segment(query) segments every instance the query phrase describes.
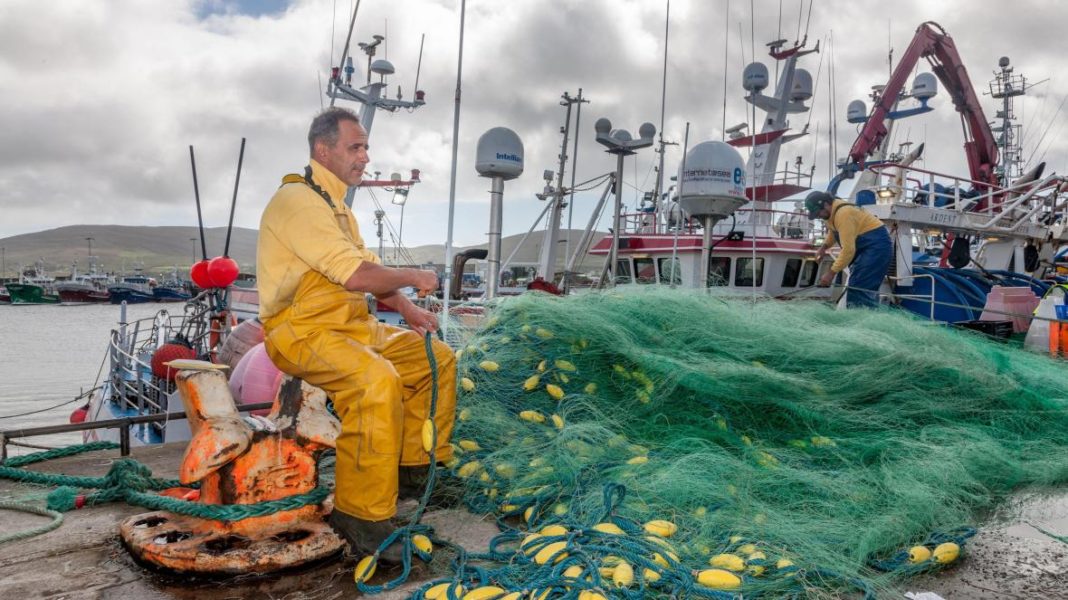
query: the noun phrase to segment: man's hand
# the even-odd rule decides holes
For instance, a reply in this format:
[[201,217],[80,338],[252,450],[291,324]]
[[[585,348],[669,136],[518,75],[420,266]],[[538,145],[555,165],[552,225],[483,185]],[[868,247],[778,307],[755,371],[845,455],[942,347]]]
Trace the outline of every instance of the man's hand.
[[435,271],[425,270],[413,270],[413,278],[412,285],[417,289],[421,296],[427,295],[432,293],[438,288],[438,276]]
[[833,281],[837,273],[831,271],[827,271],[820,279],[818,283],[819,287],[829,287]]
[[828,247],[821,246],[816,253],[815,260],[818,262],[828,255]]
[[438,320],[434,314],[417,306],[409,301],[404,303],[399,306],[398,311],[409,327],[423,338],[427,332],[436,332],[438,328]]

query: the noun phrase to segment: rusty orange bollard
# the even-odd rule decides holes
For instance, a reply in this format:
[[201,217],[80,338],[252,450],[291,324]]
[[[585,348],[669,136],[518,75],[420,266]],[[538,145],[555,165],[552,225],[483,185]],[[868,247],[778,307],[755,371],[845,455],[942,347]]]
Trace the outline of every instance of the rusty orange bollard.
[[[200,481],[199,502],[209,504],[251,504],[311,492],[318,484],[317,460],[323,450],[334,447],[341,424],[326,410],[327,395],[320,389],[288,377],[282,385],[271,412],[254,427],[237,413],[224,373],[212,368],[183,368],[176,379],[193,435],[179,471],[179,480],[186,485]],[[210,520],[158,511],[127,518],[120,526],[121,537],[132,554],[142,561],[174,571],[219,574],[265,573],[322,559],[342,550],[344,543],[323,520],[330,506],[311,505],[236,521]]]

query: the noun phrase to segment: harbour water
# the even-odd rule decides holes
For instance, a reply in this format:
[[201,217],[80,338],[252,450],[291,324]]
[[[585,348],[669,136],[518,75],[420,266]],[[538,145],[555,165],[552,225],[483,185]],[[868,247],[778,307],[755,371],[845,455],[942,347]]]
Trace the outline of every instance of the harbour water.
[[[0,430],[67,423],[71,412],[79,405],[74,399],[83,392],[91,389],[100,377],[106,376],[105,357],[111,330],[118,325],[120,307],[108,304],[89,305],[0,305]],[[127,320],[152,317],[160,309],[181,310],[181,306],[150,303],[127,306]],[[51,446],[65,445],[82,441],[79,433],[34,437],[27,442]],[[16,448],[11,448],[12,455],[21,452]]]

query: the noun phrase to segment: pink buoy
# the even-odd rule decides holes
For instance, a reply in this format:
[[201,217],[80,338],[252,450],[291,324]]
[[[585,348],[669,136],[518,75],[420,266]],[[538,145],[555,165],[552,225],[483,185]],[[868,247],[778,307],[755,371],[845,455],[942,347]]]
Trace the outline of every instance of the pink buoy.
[[[231,375],[229,382],[229,386],[234,399],[238,406],[249,404],[254,404],[274,401],[281,384],[283,373],[274,365],[261,342],[250,349],[241,359]],[[255,415],[265,415],[269,413],[269,408],[251,412]]]
[[241,359],[250,349],[264,340],[264,332],[258,318],[244,321],[235,327],[226,338],[219,352],[218,359],[219,363],[227,365],[235,370]]

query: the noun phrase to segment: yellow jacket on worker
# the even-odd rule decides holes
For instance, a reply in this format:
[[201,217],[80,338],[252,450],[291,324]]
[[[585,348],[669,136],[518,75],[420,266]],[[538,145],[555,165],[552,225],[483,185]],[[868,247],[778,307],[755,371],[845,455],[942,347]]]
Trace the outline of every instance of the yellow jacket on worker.
[[837,241],[841,249],[831,268],[836,273],[840,272],[850,265],[853,260],[856,250],[856,240],[860,235],[885,226],[878,218],[853,204],[840,199],[835,199],[831,205],[831,217],[825,221],[829,231],[823,246],[829,249]]
[[[261,319],[264,324],[266,350],[278,369],[328,391],[343,425],[337,444],[335,505],[341,512],[370,521],[380,521],[395,515],[398,492],[398,467],[430,464],[421,441],[421,426],[429,414],[432,381],[423,338],[414,332],[380,323],[369,311],[363,292],[349,291],[343,286],[363,261],[381,262],[366,247],[350,210],[344,204],[346,184],[319,163],[311,161],[310,178],[327,196],[322,196],[302,179],[288,178],[268,204],[261,221],[257,261]],[[450,438],[455,407],[455,356],[445,344],[435,340],[433,348],[439,372],[436,425],[438,433],[437,460],[451,458]]]

